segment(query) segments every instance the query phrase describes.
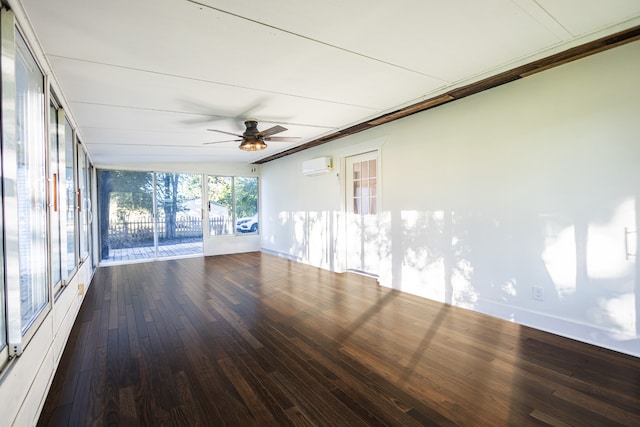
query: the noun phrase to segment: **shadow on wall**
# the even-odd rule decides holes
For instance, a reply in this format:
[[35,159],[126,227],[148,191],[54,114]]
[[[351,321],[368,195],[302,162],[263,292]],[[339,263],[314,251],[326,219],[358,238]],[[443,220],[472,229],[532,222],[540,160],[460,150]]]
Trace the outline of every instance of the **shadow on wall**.
[[[487,313],[499,313],[501,317],[514,320],[518,312],[530,312],[591,326],[606,331],[613,339],[622,341],[637,338],[640,304],[635,257],[638,237],[636,232],[639,214],[634,196],[592,210],[588,216],[567,212],[544,212],[522,209],[496,212],[440,210],[432,212],[404,211],[381,214],[378,234],[367,234],[367,238],[377,240],[375,257],[380,259],[381,283],[396,289],[453,305]],[[280,232],[290,234],[288,254],[304,262],[335,271],[340,262],[339,224],[345,217],[337,212],[302,212],[281,212],[279,218]]]
[[336,227],[340,219],[338,213],[327,211],[319,212],[300,211],[296,212],[280,212],[278,217],[279,229],[292,238],[281,240],[290,241],[287,250],[287,254],[299,260],[318,267],[326,268],[332,271],[336,270],[338,235]]
[[635,255],[638,244],[637,229],[638,220],[637,197],[622,198],[610,206],[601,206],[586,215],[567,212],[539,212],[521,209],[510,213],[471,211],[439,211],[431,212],[403,211],[383,214],[380,232],[387,244],[382,259],[387,262],[388,275],[382,281],[394,288],[450,304],[489,313],[501,309],[503,317],[514,319],[515,312],[522,310],[593,326],[607,331],[617,340],[636,339],[639,329],[640,298]]
[[[431,299],[516,321],[523,323],[523,313],[536,314],[559,321],[565,321],[595,329],[610,341],[623,342],[637,340],[640,329],[640,288],[635,254],[638,246],[637,225],[640,221],[639,196],[617,194],[585,206],[567,203],[579,209],[541,209],[525,203],[503,209],[459,209],[426,211],[412,210],[386,211],[380,214],[377,233],[367,229],[364,235],[376,242],[374,256],[380,260],[380,281],[383,285]],[[335,211],[279,212],[278,230],[274,230],[273,238],[288,245],[280,250],[304,262],[334,271],[342,271],[344,260],[350,254],[341,252],[346,248],[343,230],[347,216]]]

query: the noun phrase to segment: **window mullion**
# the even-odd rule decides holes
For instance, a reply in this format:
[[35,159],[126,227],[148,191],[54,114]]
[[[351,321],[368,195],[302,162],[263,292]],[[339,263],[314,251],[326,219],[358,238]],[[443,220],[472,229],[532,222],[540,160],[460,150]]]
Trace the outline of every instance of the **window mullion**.
[[237,220],[236,194],[235,187],[235,177],[231,177],[232,200],[232,226],[233,234],[237,234],[238,233],[236,228]]

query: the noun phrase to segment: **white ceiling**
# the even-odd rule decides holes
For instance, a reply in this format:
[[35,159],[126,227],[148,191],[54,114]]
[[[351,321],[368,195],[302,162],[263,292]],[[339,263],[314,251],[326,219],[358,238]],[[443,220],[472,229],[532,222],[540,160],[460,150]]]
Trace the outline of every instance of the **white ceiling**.
[[[19,16],[27,17],[41,45],[93,161],[98,164],[137,162],[253,162],[294,146],[491,75],[640,23],[640,0],[402,0],[373,2],[369,0],[270,0],[108,0],[8,0]],[[227,136],[206,131],[209,127],[240,134],[246,117],[258,118],[262,130],[279,123],[289,130],[277,136],[301,136],[299,143],[271,142],[266,150],[252,153],[239,150],[236,143],[202,145],[206,142],[226,140]]]

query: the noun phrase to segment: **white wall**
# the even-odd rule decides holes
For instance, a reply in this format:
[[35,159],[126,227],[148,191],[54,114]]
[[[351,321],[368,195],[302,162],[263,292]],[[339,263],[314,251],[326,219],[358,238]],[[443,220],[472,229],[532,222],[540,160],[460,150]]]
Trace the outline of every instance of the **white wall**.
[[[344,184],[339,169],[346,155],[378,148],[381,153],[382,185],[382,211],[380,215],[380,284],[640,356],[640,288],[635,257],[625,254],[625,228],[634,232],[627,235],[628,250],[634,253],[639,239],[635,231],[640,220],[640,42],[635,42],[355,135],[262,165],[262,249],[337,271],[344,267]],[[326,155],[333,156],[338,166],[334,174],[317,177],[303,177],[300,171],[302,160]],[[543,301],[531,298],[534,286],[543,290]]]

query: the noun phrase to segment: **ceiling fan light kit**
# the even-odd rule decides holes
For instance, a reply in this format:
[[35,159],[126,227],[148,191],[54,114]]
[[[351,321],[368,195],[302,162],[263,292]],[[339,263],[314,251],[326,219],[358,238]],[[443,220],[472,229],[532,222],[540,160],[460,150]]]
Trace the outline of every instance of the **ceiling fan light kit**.
[[257,151],[265,149],[267,145],[264,141],[257,139],[253,140],[244,140],[239,146],[240,150],[251,151]]
[[242,135],[215,129],[207,129],[207,130],[237,137],[242,139],[237,139],[225,141],[208,142],[204,144],[212,144],[241,141],[239,148],[245,151],[259,151],[268,147],[265,140],[272,141],[287,141],[291,140],[296,141],[300,139],[296,137],[273,137],[273,135],[286,131],[287,129],[279,125],[277,125],[263,131],[258,130],[257,126],[259,122],[255,119],[246,119],[244,122],[246,129]]

